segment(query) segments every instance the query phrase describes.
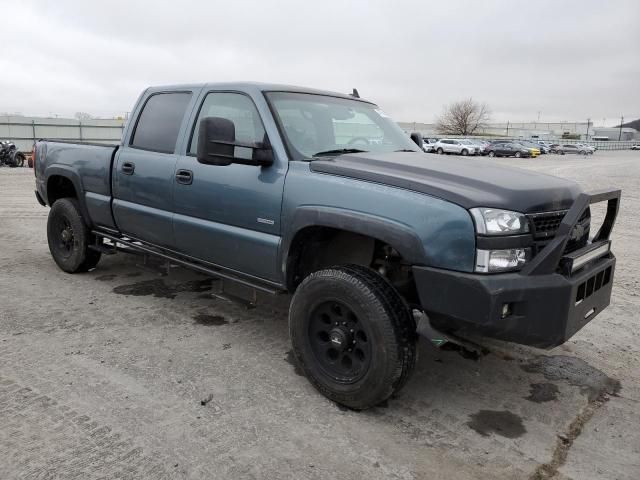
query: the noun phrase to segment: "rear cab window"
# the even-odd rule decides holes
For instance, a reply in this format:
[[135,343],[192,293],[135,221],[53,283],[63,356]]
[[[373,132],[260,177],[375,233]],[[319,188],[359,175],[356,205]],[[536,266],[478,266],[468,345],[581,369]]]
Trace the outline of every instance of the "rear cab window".
[[176,146],[177,140],[184,117],[192,96],[192,92],[169,92],[152,94],[146,101],[138,118],[129,145],[133,148],[162,153],[174,153]]

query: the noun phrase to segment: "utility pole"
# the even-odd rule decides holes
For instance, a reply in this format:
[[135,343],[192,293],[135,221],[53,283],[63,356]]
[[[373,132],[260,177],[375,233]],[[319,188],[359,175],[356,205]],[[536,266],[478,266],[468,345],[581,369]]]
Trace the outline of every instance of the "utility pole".
[[509,134],[509,121],[507,121],[506,131],[506,135],[508,138]]
[[624,117],[622,114],[621,117],[619,131],[619,141],[621,140],[622,130],[622,126],[624,122]]
[[589,117],[587,120],[587,127],[586,136],[585,140],[589,141],[589,131],[590,123],[591,119]]

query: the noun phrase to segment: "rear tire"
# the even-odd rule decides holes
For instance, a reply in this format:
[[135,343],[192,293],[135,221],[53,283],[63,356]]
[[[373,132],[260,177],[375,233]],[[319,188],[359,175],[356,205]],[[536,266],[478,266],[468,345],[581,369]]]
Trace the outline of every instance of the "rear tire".
[[294,354],[307,377],[315,388],[329,399],[353,409],[360,410],[376,406],[401,389],[407,381],[415,365],[417,353],[416,344],[415,322],[410,311],[399,294],[387,280],[371,269],[355,265],[330,268],[312,273],[301,283],[293,297],[289,315],[289,328]]
[[15,160],[17,168],[18,167],[23,167],[25,162],[25,155],[21,152],[17,152],[15,156]]
[[64,271],[70,273],[85,272],[95,267],[100,259],[101,253],[88,247],[94,243],[95,238],[91,233],[81,214],[77,200],[73,198],[63,198],[54,202],[49,213],[47,227],[47,236],[50,252],[57,265]]
[[516,152],[514,156],[517,158],[520,158],[522,156],[521,152]]

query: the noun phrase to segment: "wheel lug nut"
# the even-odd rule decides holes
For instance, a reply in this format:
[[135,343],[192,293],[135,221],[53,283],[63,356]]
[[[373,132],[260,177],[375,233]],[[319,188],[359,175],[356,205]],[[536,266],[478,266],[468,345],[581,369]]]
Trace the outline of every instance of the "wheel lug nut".
[[356,344],[356,340],[353,340],[352,343],[355,344]]
[[343,321],[342,324],[344,326],[346,326],[346,322]]
[[351,352],[352,350],[353,349],[348,349],[348,352]]
[[339,324],[339,322],[335,322],[335,325],[338,326]]
[[350,329],[350,333],[354,333],[354,329]]

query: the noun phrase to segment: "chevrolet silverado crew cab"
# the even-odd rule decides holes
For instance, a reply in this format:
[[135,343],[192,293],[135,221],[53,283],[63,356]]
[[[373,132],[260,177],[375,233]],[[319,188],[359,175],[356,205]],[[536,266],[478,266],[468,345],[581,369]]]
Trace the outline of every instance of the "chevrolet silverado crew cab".
[[[619,205],[620,191],[584,192],[574,182],[477,159],[427,155],[375,104],[354,96],[287,86],[251,83],[223,83],[149,88],[139,97],[118,147],[39,140],[34,149],[37,200],[50,208],[47,227],[48,244],[55,263],[67,273],[83,272],[96,267],[102,254],[134,249],[222,279],[231,279],[257,290],[291,294],[289,326],[293,352],[309,380],[326,397],[356,410],[374,406],[402,389],[415,365],[417,335],[435,331],[457,338],[470,333],[543,348],[562,344],[609,305],[615,266],[609,240]],[[591,230],[590,203],[607,201],[607,216],[597,233]]]

